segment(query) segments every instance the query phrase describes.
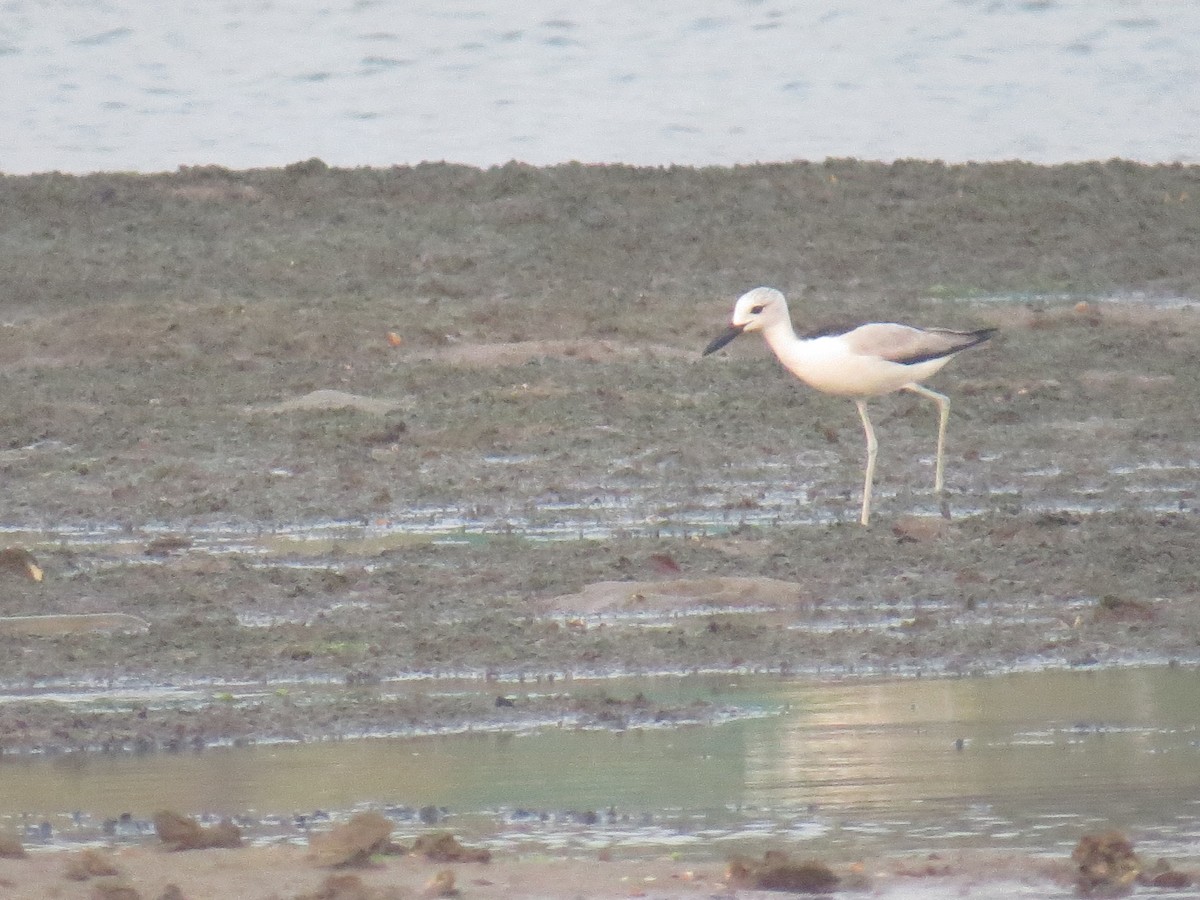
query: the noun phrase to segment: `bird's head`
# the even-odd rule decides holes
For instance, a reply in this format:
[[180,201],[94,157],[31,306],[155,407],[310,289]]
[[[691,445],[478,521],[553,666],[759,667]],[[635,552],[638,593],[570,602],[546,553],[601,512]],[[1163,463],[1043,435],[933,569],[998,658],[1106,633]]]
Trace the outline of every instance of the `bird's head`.
[[744,294],[737,300],[728,329],[713,340],[704,351],[703,355],[707,355],[723,347],[742,333],[765,329],[780,321],[787,321],[789,317],[786,301],[782,293],[774,288],[758,287]]

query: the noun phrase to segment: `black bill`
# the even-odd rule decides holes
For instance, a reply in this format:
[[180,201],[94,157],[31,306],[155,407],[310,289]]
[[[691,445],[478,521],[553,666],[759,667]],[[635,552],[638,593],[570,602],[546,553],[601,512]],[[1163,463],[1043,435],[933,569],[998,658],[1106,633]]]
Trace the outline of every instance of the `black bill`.
[[703,351],[702,355],[708,355],[722,348],[743,333],[744,326],[734,325],[730,325],[727,330],[716,337]]

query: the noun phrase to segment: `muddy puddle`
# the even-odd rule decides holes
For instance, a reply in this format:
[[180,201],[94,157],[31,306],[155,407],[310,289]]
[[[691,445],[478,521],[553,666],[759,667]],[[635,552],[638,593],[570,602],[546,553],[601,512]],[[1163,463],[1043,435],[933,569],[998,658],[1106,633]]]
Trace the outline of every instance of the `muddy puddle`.
[[[149,816],[166,806],[205,816],[235,816],[258,838],[304,840],[307,829],[367,807],[385,810],[403,836],[441,823],[499,850],[571,852],[618,847],[625,853],[705,855],[774,842],[837,858],[866,854],[984,848],[1048,854],[1067,854],[1082,833],[1115,826],[1136,834],[1143,854],[1194,858],[1200,837],[1200,799],[1194,791],[1200,763],[1200,675],[1177,666],[1082,672],[1032,672],[985,678],[834,682],[726,676],[618,680],[609,691],[640,693],[656,702],[682,704],[701,698],[739,712],[710,727],[591,729],[549,724],[515,733],[468,732],[455,735],[271,745],[143,756],[76,754],[47,759],[3,759],[0,822],[24,829],[28,840],[53,844],[98,840],[142,840],[152,833]],[[522,703],[529,689],[509,684],[513,701]]]

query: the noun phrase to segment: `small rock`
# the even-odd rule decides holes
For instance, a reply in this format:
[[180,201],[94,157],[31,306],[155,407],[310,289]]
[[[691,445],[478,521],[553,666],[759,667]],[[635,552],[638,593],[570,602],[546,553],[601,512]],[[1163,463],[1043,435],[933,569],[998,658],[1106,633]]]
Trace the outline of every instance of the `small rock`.
[[413,852],[421,854],[432,862],[475,862],[486,863],[491,861],[491,852],[484,848],[469,848],[462,846],[450,832],[439,832],[432,834],[419,836],[414,843]]
[[1121,832],[1113,830],[1108,832],[1084,835],[1072,853],[1072,859],[1079,865],[1076,877],[1076,888],[1082,896],[1094,895],[1108,897],[1121,896],[1130,892],[1142,868],[1140,861],[1134,852],[1132,843]]
[[1192,886],[1195,882],[1195,878],[1187,872],[1174,870],[1169,861],[1160,857],[1154,866],[1144,869],[1138,874],[1138,882],[1143,885],[1159,888],[1178,890]]
[[767,850],[761,862],[741,856],[730,859],[727,868],[727,879],[733,887],[754,890],[772,890],[814,894],[833,892],[841,879],[827,866],[819,861],[792,862],[784,852]]
[[1193,886],[1195,879],[1187,873],[1176,870],[1168,870],[1143,879],[1139,879],[1142,883],[1158,888],[1180,889]]
[[192,819],[170,810],[164,810],[156,813],[153,818],[156,834],[169,850],[176,851],[215,848],[236,848],[242,845],[241,829],[226,819],[211,827],[204,827]]
[[309,857],[316,865],[324,867],[363,866],[374,853],[380,852],[390,845],[390,837],[393,827],[392,822],[384,815],[375,810],[354,815],[348,822],[337,826],[327,833],[313,835],[310,839]]

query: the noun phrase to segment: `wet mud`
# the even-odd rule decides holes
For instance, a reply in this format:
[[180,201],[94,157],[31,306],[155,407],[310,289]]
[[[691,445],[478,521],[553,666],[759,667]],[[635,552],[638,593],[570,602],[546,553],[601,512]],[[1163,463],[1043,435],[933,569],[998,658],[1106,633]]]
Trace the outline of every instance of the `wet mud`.
[[[0,751],[169,750],[236,742],[427,731],[481,722],[514,729],[557,718],[615,727],[717,720],[724,710],[659,708],[582,683],[585,676],[722,670],[827,676],[976,674],[1030,667],[1195,663],[1200,656],[1197,499],[1200,329],[1200,168],[1116,162],[1050,167],[837,161],[724,169],[502,166],[333,170],[316,161],[263,172],[194,167],[173,174],[0,177],[0,474],[2,542],[34,555],[0,571],[0,685]],[[881,444],[873,527],[856,526],[864,444],[852,404],[800,388],[751,340],[700,360],[741,292],[764,283],[786,291],[798,326],[869,318],[1001,331],[991,343],[956,360],[931,383],[953,399],[947,466],[949,520],[931,495],[934,411],[918,397],[885,397],[871,404]],[[483,687],[472,697],[394,688],[407,679],[472,677]],[[330,686],[297,704],[293,686]],[[520,685],[556,685],[529,700]]]
[[[413,674],[529,677],[727,668],[790,672],[978,672],[1041,663],[1080,665],[1195,659],[1194,566],[1200,332],[1191,298],[1200,297],[1198,168],[1113,163],[1058,167],[837,162],[728,169],[457,167],[331,170],[314,161],[280,170],[243,172],[197,167],[166,176],[3,177],[0,358],[6,385],[0,422],[1,523],[35,555],[41,582],[6,568],[5,616],[117,614],[147,625],[38,635],[4,633],[0,681],[11,686],[321,679],[361,686]],[[951,522],[937,518],[928,489],[933,416],[915,397],[881,399],[880,521],[867,532],[852,526],[863,450],[852,405],[797,387],[753,344],[702,362],[698,351],[724,323],[734,296],[760,282],[793,294],[796,319],[881,318],[1003,329],[993,345],[956,361],[936,382],[954,398],[950,443]],[[592,583],[715,577],[782,580],[776,593],[733,611],[703,584],[692,585],[692,613],[660,629],[635,616],[601,618],[569,597]],[[251,536],[314,521],[386,530],[375,543],[348,530],[305,553],[301,542],[228,548],[205,537],[226,528]],[[177,742],[176,722],[112,720],[120,742]],[[602,540],[528,541],[556,517],[586,536],[603,524]],[[23,709],[25,728],[3,729],[8,750],[46,744]],[[461,522],[465,542],[440,544],[423,524]],[[280,708],[238,737],[279,729]],[[61,744],[104,744],[87,725]],[[200,742],[227,731],[215,723],[185,737]]]
[[[1197,243],[1200,170],[1185,166],[868,163],[849,161],[724,169],[461,167],[331,170],[315,161],[269,172],[195,168],[164,176],[37,176],[0,178],[3,222],[0,449],[7,542],[34,551],[41,582],[5,568],[4,615],[120,616],[93,630],[41,621],[1,632],[0,681],[11,687],[326,680],[360,687],[419,674],[521,678],[722,668],[807,673],[988,672],[1020,665],[1086,665],[1196,659],[1195,495],[1200,394]],[[789,292],[799,324],[851,316],[1002,330],[990,346],[955,361],[935,382],[953,398],[949,467],[951,521],[939,519],[929,490],[934,413],[913,396],[874,402],[881,441],[878,522],[866,532],[853,525],[864,451],[852,405],[794,385],[752,341],[702,362],[698,350],[723,326],[735,295],[760,282]],[[172,745],[233,737],[323,733],[341,714],[325,708],[312,722],[283,702],[228,717],[217,705],[182,733],[170,711],[117,710],[103,738],[92,724],[43,722],[36,705],[5,704],[5,748]],[[604,616],[572,596],[597,582],[690,580],[687,616],[658,596]],[[782,581],[755,601],[730,610],[711,578]],[[282,529],[332,522],[345,526],[322,541],[270,541]],[[362,716],[405,723],[423,714],[398,707]],[[430,720],[461,714],[429,706]]]

